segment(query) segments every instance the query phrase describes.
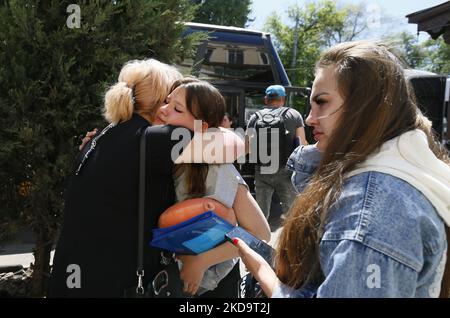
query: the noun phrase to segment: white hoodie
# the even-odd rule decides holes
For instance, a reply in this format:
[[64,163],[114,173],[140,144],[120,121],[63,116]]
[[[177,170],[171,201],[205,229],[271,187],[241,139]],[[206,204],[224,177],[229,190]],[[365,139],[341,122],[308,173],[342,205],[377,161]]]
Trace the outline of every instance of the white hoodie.
[[383,144],[378,152],[370,156],[354,170],[345,176],[350,177],[364,172],[375,171],[385,173],[401,179],[407,182],[424,194],[431,203],[448,226],[450,226],[450,166],[437,158],[429,148],[426,135],[423,131],[416,129],[405,133],[388,141]]

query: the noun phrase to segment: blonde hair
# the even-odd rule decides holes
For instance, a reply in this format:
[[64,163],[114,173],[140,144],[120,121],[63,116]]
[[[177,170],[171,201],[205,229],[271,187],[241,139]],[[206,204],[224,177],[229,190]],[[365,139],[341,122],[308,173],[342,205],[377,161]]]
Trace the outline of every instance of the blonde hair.
[[148,59],[146,60],[133,60],[126,63],[121,70],[118,78],[118,82],[109,88],[105,95],[104,102],[104,116],[107,121],[114,124],[129,120],[134,112],[143,115],[147,115],[152,120],[157,109],[163,103],[170,91],[172,84],[182,76],[175,68],[154,59]]

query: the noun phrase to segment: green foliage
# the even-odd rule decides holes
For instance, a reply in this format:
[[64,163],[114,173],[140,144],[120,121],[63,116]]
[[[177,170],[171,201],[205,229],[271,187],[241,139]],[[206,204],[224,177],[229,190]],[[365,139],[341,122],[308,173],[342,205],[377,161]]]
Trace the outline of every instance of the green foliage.
[[193,0],[191,1],[197,5],[197,8],[193,22],[240,27],[245,27],[249,20],[248,16],[251,11],[252,0],[246,0]]
[[442,37],[441,37],[436,40],[430,39],[426,41],[423,45],[427,53],[423,63],[423,68],[432,72],[445,75],[450,76],[450,45],[445,42]]
[[[339,10],[336,6],[335,2],[330,0],[326,0],[315,3],[308,3],[302,8],[297,5],[290,6],[286,12],[291,22],[290,25],[284,24],[281,18],[278,14],[274,13],[268,18],[264,28],[274,36],[274,43],[282,62],[285,67],[293,86],[311,87],[314,77],[314,70],[316,61],[318,60],[321,52],[325,47],[329,46],[338,32],[342,35],[347,34],[348,24],[345,20],[349,10],[346,6],[344,9]],[[302,98],[298,97],[289,104],[303,114],[307,112],[309,102],[307,98]],[[294,49],[296,42],[296,51]]]
[[[347,40],[350,35],[349,26],[346,19],[350,13],[355,14],[355,7],[345,7],[339,10],[334,1],[329,0],[326,0],[315,3],[309,3],[302,7],[295,5],[288,8],[287,14],[291,22],[290,25],[283,24],[281,17],[275,13],[270,16],[266,22],[265,29],[275,36],[275,44],[284,65],[288,66],[287,68],[292,84],[299,86],[310,86],[314,78],[314,66],[324,48],[339,40]],[[294,44],[297,35],[297,45],[296,55],[294,59]],[[361,23],[359,18],[355,23]],[[358,30],[363,27],[357,27]],[[353,33],[353,37],[357,35]]]
[[410,33],[406,32],[403,32],[384,38],[384,42],[388,43],[390,46],[396,49],[396,53],[404,60],[409,68],[417,69],[422,67],[423,62],[426,55],[426,52],[423,47],[419,45],[417,37]]
[[[325,0],[314,3],[310,2],[301,7],[293,4],[286,12],[289,19],[289,24],[283,23],[281,17],[274,12],[266,21],[265,29],[274,36],[274,44],[294,86],[311,86],[314,76],[314,69],[321,52],[327,48],[338,43],[359,39],[369,31],[366,22],[368,20],[363,5],[356,5],[348,4],[339,8],[334,1]],[[396,46],[398,51],[410,68],[422,69],[441,74],[450,74],[450,46],[445,43],[442,38],[435,40],[428,40],[421,44],[417,43],[417,36],[404,32],[385,38],[384,41]],[[296,107],[300,109],[305,107],[300,101]],[[294,50],[297,34],[297,44]]]
[[57,227],[63,207],[63,194],[65,182],[82,135],[88,130],[105,125],[101,117],[102,97],[108,86],[116,81],[120,69],[127,60],[154,57],[166,62],[172,62],[183,59],[186,54],[192,53],[192,37],[181,39],[184,26],[182,22],[191,20],[193,12],[192,3],[187,0],[154,0],[78,1],[81,11],[81,28],[69,28],[66,22],[72,11],[66,13],[67,7],[74,1],[28,1],[2,0],[0,4],[0,93],[0,225],[20,219],[37,233],[46,232],[52,234]]
[[335,45],[335,44],[354,40],[364,35],[368,28],[367,22],[368,17],[365,4],[361,3],[359,4],[347,4],[341,7],[337,7],[334,19],[330,25],[326,28],[324,37],[328,47]]
[[450,45],[446,44],[441,37],[436,40],[430,38],[422,43],[418,42],[417,36],[407,32],[402,32],[385,38],[384,40],[393,46],[396,47],[399,54],[405,61],[410,68],[425,70],[439,74],[450,75]]

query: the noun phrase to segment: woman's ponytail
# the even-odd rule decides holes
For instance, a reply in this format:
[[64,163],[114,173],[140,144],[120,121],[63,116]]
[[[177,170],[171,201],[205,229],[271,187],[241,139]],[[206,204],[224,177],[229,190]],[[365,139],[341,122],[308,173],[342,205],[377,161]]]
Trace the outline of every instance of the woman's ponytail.
[[124,82],[118,82],[109,89],[105,95],[104,110],[104,117],[108,122],[116,125],[120,122],[125,121],[131,119],[134,110],[133,95],[133,90]]
[[144,117],[151,122],[156,111],[163,103],[169,92],[174,81],[183,76],[173,67],[153,59],[146,60],[133,60],[126,63],[122,68],[118,78],[118,82],[109,89],[105,95],[104,102],[104,117],[110,123],[117,124],[131,119],[134,112]]

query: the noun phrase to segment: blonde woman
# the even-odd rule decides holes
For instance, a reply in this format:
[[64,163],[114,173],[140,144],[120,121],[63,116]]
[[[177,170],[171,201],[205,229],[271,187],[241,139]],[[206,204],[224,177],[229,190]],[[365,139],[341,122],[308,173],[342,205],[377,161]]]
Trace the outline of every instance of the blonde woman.
[[[109,89],[105,96],[104,117],[110,124],[94,136],[82,149],[75,161],[75,168],[66,192],[64,222],[55,254],[49,290],[49,297],[122,297],[125,289],[135,285],[136,277],[138,204],[139,152],[139,141],[142,131],[154,121],[157,109],[163,105],[172,85],[181,75],[176,69],[154,59],[130,61],[122,69],[118,78],[118,82]],[[172,177],[173,163],[171,156],[172,149],[178,141],[171,138],[174,126],[153,126],[147,130],[146,187],[145,242],[150,242],[151,229],[156,228],[159,215],[175,202],[175,194]],[[144,257],[145,287],[159,270],[160,260],[160,252],[144,244],[145,250]]]

